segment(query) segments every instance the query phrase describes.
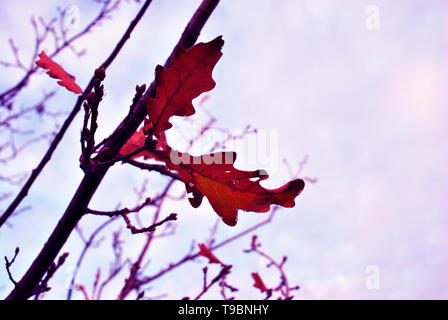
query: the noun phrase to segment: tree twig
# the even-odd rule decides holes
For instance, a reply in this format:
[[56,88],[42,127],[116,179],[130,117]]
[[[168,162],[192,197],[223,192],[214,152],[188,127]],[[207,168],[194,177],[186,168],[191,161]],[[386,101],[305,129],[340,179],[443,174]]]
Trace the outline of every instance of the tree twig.
[[[199,257],[199,252],[194,252],[194,254],[192,250],[182,258],[176,262],[171,263],[166,267],[162,269],[154,275],[145,277],[140,279],[139,282],[140,285],[147,284],[159,278],[169,272],[177,268],[185,263],[193,260]],[[264,220],[240,232],[235,235],[228,238],[210,247],[210,250],[214,250],[224,246],[268,224],[271,223],[274,216],[279,207],[277,205],[271,212],[269,216]]]
[[115,220],[115,218],[113,218],[106,221],[99,226],[90,236],[87,240],[83,239],[84,243],[84,246],[82,251],[78,259],[70,282],[70,286],[67,293],[67,300],[71,300],[73,289],[78,271],[81,266],[81,265],[88,250],[93,244],[96,237],[102,230]]
[[70,253],[66,252],[61,255],[56,263],[53,262],[50,266],[45,276],[40,282],[36,288],[33,294],[34,296],[35,294],[35,299],[38,300],[41,294],[45,293],[51,289],[48,285],[49,280],[53,277],[55,273],[64,263],[69,254]]
[[5,261],[6,270],[9,278],[10,280],[14,285],[15,286],[17,286],[17,282],[14,279],[10,270],[11,265],[14,263],[17,256],[20,250],[19,247],[16,247],[14,256],[13,257],[10,261],[7,257],[7,256],[4,257]]
[[132,209],[126,208],[121,209],[112,211],[102,211],[90,209],[86,209],[86,213],[89,213],[94,215],[98,215],[110,217],[113,217],[125,215],[129,213],[138,212],[147,206],[154,203],[154,201],[150,198],[146,198],[144,202]]
[[[144,258],[152,242],[155,237],[153,231],[147,234],[146,241],[137,259],[132,264],[129,275],[126,279],[124,285],[119,294],[118,299],[121,300],[125,299],[128,294],[133,290],[139,288],[140,284],[138,277],[138,273],[141,267]],[[156,224],[162,209],[163,202],[174,182],[172,178],[167,184],[159,197],[160,198],[160,202],[154,215],[153,220],[153,224]]]
[[131,223],[127,215],[128,214],[122,214],[122,216],[126,223],[128,229],[130,229],[131,233],[134,234],[149,232],[154,232],[158,226],[162,225],[167,222],[177,220],[177,214],[175,213],[171,213],[171,214],[167,216],[167,217],[160,221],[152,224],[151,226],[142,228],[138,228],[131,224]]
[[287,257],[283,255],[281,262],[278,262],[273,258],[269,255],[263,251],[259,249],[262,245],[257,240],[257,235],[253,235],[251,242],[251,245],[249,249],[244,250],[245,253],[249,253],[254,252],[261,256],[269,261],[268,267],[273,266],[279,271],[280,275],[280,282],[276,288],[271,289],[267,290],[267,295],[266,299],[270,298],[272,294],[272,291],[277,291],[282,295],[278,298],[282,298],[288,300],[292,299],[291,290],[297,290],[301,287],[298,286],[292,287],[289,284],[288,278],[284,270],[284,265],[287,261]]
[[[85,112],[83,128],[81,132],[81,140],[82,152],[80,160],[81,164],[81,168],[85,171],[90,169],[91,158],[95,144],[95,134],[98,127],[97,121],[98,115],[98,109],[99,105],[102,100],[104,93],[104,86],[100,84],[106,77],[105,70],[106,69],[103,68],[95,70],[94,81],[94,92],[90,92],[87,96],[86,102],[84,102],[84,108]],[[90,118],[90,128],[87,127]]]
[[[42,18],[38,18],[40,23],[44,29],[43,33],[40,33],[38,23],[34,17],[31,18],[31,22],[35,36],[35,41],[34,52],[31,59],[29,68],[21,80],[14,86],[0,93],[0,106],[10,104],[12,99],[27,85],[31,77],[37,72],[38,68],[34,63],[41,49],[41,45],[50,33],[55,37],[55,49],[48,57],[53,58],[65,49],[69,48],[73,50],[73,44],[74,42],[88,33],[114,10],[118,7],[120,0],[113,1],[109,0],[106,0],[98,14],[85,28],[76,34],[69,38],[65,36],[63,28],[61,28],[62,37],[57,36],[53,25],[56,21],[56,19],[52,19],[49,23],[45,23]],[[16,64],[20,65],[20,60],[18,56],[18,49],[12,40],[10,40],[10,45],[16,60]],[[64,17],[61,13],[61,22]],[[62,40],[61,44],[58,43]]]
[[141,169],[144,170],[150,171],[154,171],[166,176],[168,176],[176,180],[182,181],[180,177],[177,173],[171,171],[165,166],[164,165],[152,164],[145,163],[130,159],[122,161],[124,162]]
[[232,267],[232,265],[223,265],[221,270],[218,275],[214,278],[207,285],[207,280],[206,276],[207,272],[207,268],[206,267],[203,269],[204,273],[204,283],[202,291],[193,299],[195,300],[199,300],[202,296],[204,294],[211,288],[214,284],[223,279],[229,274]]

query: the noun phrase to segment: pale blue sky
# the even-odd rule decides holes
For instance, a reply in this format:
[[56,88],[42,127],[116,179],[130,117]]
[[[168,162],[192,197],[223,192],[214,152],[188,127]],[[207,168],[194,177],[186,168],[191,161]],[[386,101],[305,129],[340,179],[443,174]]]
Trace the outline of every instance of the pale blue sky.
[[[291,0],[285,1],[223,0],[201,34],[200,41],[208,41],[219,35],[224,36],[223,56],[213,73],[217,84],[205,106],[219,119],[218,126],[231,129],[242,129],[248,124],[261,129],[279,131],[278,154],[272,154],[272,164],[266,167],[271,177],[266,186],[277,187],[289,178],[288,169],[281,165],[283,157],[295,166],[306,154],[310,156],[303,175],[320,178],[316,185],[307,185],[295,208],[280,210],[274,223],[260,232],[260,238],[266,250],[280,259],[283,254],[289,257],[286,269],[292,283],[302,285],[296,295],[298,299],[323,298],[446,298],[447,206],[448,177],[447,122],[446,58],[447,42],[446,3],[442,1],[367,1]],[[126,113],[136,84],[152,82],[155,66],[164,62],[199,1],[175,0],[155,1],[120,56],[109,70],[105,83],[106,96],[100,112],[99,137],[108,135]],[[0,228],[0,254],[10,256],[17,245],[23,249],[13,270],[18,278],[30,264],[64,210],[82,176],[78,166],[80,117],[72,126],[51,163],[41,176],[24,204],[32,205],[33,209],[13,219],[14,229]],[[82,88],[95,67],[106,57],[139,7],[134,2],[124,3],[114,17],[79,42],[78,47],[88,47],[86,56],[78,60],[69,51],[56,59],[76,76]],[[186,202],[168,204],[166,210],[180,213],[177,235],[153,247],[150,273],[187,252],[191,238],[204,241],[216,216],[206,201],[199,210],[193,209]],[[32,40],[28,19],[31,14],[51,16],[56,6],[79,5],[82,25],[94,14],[96,8],[86,1],[49,1],[0,3],[0,42],[5,46],[12,35],[26,55]],[[266,271],[262,260],[239,252],[249,245],[249,238],[215,252],[224,262],[235,264],[231,280],[242,288],[237,298],[260,298],[251,286],[250,272],[259,271],[269,283],[275,283],[277,275]],[[112,209],[118,201],[127,206],[135,204],[132,189],[146,177],[142,172],[123,166],[115,166],[91,202],[93,208]],[[195,294],[200,288],[202,259],[153,284],[153,294],[167,293],[173,299]],[[73,234],[65,249],[72,252],[64,268],[55,277],[49,298],[65,298],[64,284],[79,250],[79,238]],[[79,282],[90,285],[98,266],[111,257],[110,248],[106,245],[89,254]],[[11,172],[35,166],[46,146],[38,145],[30,149],[16,162],[0,169]],[[263,219],[262,214],[241,213],[237,228],[220,225],[221,238],[234,232]],[[44,88],[54,88],[55,80],[38,77],[20,101],[29,103]],[[380,290],[368,290],[365,285],[367,265],[380,267]],[[58,110],[70,110],[76,97],[60,89],[51,106]],[[380,30],[368,30],[365,9],[369,4],[379,7]],[[131,256],[137,254],[142,242],[141,235],[126,239],[126,249]],[[0,296],[4,297],[11,288],[4,271],[0,277]],[[101,219],[89,217],[80,223],[85,230],[93,229]],[[243,169],[258,168],[239,155],[236,167]],[[163,179],[151,174],[149,185],[155,190],[162,187]],[[2,69],[1,88],[14,74],[9,70]],[[122,282],[111,285],[108,297],[113,299]],[[167,137],[175,147],[180,145],[173,130]],[[219,292],[213,291],[204,298],[218,297]],[[8,50],[4,50],[3,60],[10,59]],[[179,184],[175,189],[180,193],[184,187]],[[236,147],[244,155],[242,143]],[[199,121],[204,115],[194,116]]]

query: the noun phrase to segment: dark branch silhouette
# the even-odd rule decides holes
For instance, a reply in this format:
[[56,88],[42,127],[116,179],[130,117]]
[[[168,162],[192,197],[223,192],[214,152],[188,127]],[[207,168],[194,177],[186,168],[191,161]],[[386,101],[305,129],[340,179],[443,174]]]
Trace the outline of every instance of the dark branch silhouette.
[[[94,167],[94,169],[86,173],[67,209],[43,248],[31,266],[7,298],[10,300],[22,300],[30,297],[41,279],[48,268],[85,212],[91,199],[110,167],[99,164]],[[121,148],[136,130],[145,117],[146,113],[145,103],[141,98],[134,109],[122,122],[111,136],[110,140],[106,142],[98,154],[93,160],[102,163],[114,159],[118,154]],[[204,0],[195,13],[185,29],[177,45],[164,65],[169,66],[178,47],[189,48],[195,44],[201,30],[218,3],[218,0]],[[155,88],[154,81],[143,96],[154,96]],[[92,80],[88,91],[90,92],[93,80]],[[78,101],[82,102],[83,98],[79,98]]]

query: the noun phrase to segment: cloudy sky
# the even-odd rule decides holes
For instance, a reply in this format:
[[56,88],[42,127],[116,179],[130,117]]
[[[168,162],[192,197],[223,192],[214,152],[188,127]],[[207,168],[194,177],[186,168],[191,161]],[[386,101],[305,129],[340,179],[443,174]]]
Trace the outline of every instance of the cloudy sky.
[[[275,257],[289,256],[285,269],[292,283],[302,286],[295,297],[299,299],[374,299],[447,298],[448,239],[447,235],[448,149],[446,143],[448,123],[446,79],[448,42],[445,1],[286,0],[282,1],[256,0],[222,1],[201,34],[200,41],[208,41],[222,34],[224,39],[223,56],[215,68],[214,77],[217,83],[204,107],[216,116],[219,127],[237,131],[249,124],[274,137],[272,149],[266,157],[256,157],[255,164],[246,139],[233,146],[239,154],[236,166],[241,169],[267,169],[271,177],[263,186],[276,188],[291,177],[283,158],[295,169],[305,156],[310,156],[301,175],[318,178],[317,184],[308,184],[292,209],[280,209],[274,222],[258,233],[264,249]],[[99,137],[107,136],[127,112],[136,84],[152,82],[155,66],[164,62],[200,0],[154,0],[144,18],[120,55],[109,69],[105,83],[106,96],[101,107]],[[61,146],[23,204],[33,208],[10,220],[13,226],[0,229],[0,254],[11,256],[17,245],[22,250],[12,270],[19,279],[41,248],[83,177],[78,165],[80,116],[72,125]],[[8,39],[13,36],[25,60],[32,54],[33,38],[29,19],[32,15],[50,18],[70,4],[78,6],[81,27],[94,16],[99,6],[89,1],[0,2],[0,39],[3,61],[13,59],[8,47]],[[77,58],[68,50],[55,59],[76,77],[82,88],[89,80],[93,69],[105,59],[139,8],[139,4],[130,1],[122,4],[119,11],[75,45],[87,49],[85,56]],[[197,211],[184,202],[168,202],[166,212],[179,212],[178,234],[159,242],[152,248],[149,272],[153,272],[187,252],[191,240],[204,241],[217,216],[206,201]],[[160,189],[166,180],[122,165],[112,169],[92,201],[92,208],[111,210],[119,203],[131,207],[136,200],[132,189],[148,177],[151,188]],[[247,238],[215,252],[224,261],[235,265],[230,281],[241,287],[240,298],[261,298],[251,285],[250,272],[258,271],[269,285],[278,280],[275,271],[265,269],[265,260],[241,253],[250,244]],[[153,284],[152,295],[165,294],[174,299],[195,294],[200,289],[203,260],[198,260]],[[80,250],[80,238],[74,233],[64,249],[71,252],[67,263],[54,279],[48,298],[64,298],[69,276]],[[80,272],[79,282],[89,287],[99,264],[106,271],[111,248],[106,245],[86,258],[85,267]],[[14,173],[33,168],[42,156],[46,144],[37,144],[26,150],[18,160],[0,167],[1,172]],[[56,87],[55,80],[40,76],[34,79],[18,102],[25,105],[41,94]],[[219,237],[224,238],[263,219],[263,214],[240,213],[238,227],[219,226]],[[61,89],[48,106],[55,110],[69,111],[76,97]],[[15,70],[1,68],[0,89],[8,87],[20,74]],[[138,253],[144,237],[126,238],[126,250],[132,258]],[[0,274],[0,297],[5,297],[12,287],[4,270]],[[104,220],[88,217],[80,225],[87,233]],[[169,143],[181,149],[183,143],[173,128],[168,134]],[[123,282],[116,281],[104,297],[114,298]],[[200,112],[192,118],[197,122],[206,121],[206,114]],[[203,298],[219,297],[219,291],[213,291]],[[173,193],[180,194],[184,187],[179,184]],[[16,190],[3,183],[0,188]],[[110,231],[124,226],[119,222]]]

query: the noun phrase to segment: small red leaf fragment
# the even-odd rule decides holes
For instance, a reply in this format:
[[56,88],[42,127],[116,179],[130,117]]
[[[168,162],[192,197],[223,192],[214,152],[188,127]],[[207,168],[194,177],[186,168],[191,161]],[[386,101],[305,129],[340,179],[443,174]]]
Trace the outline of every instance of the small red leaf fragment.
[[251,273],[251,275],[254,281],[254,285],[253,286],[258,289],[263,293],[263,292],[267,292],[268,290],[259,274],[254,272],[255,273]]
[[201,243],[198,244],[198,245],[200,249],[199,255],[200,255],[209,259],[209,263],[217,263],[223,265],[223,264],[211,251],[205,244]]
[[[123,146],[120,150],[120,155],[125,156],[145,146],[145,142],[147,137],[144,132],[144,127],[142,127],[131,136],[131,137]],[[136,159],[143,156],[145,160],[155,158],[154,154],[147,150],[143,150],[143,151],[131,157],[131,159]],[[158,140],[157,149],[162,149],[167,147],[166,139],[164,134],[162,134],[160,139]]]
[[[146,136],[143,132],[143,128],[142,126],[139,130],[134,133],[131,137],[123,146],[120,150],[120,155],[125,156],[141,148],[145,145]],[[134,159],[143,156],[145,157],[153,155],[148,152],[143,151],[131,157],[131,159]]]
[[68,90],[78,94],[82,93],[82,89],[77,85],[75,81],[75,77],[69,74],[58,64],[46,55],[43,50],[39,55],[39,59],[35,62],[38,66],[49,70],[46,72],[51,78],[59,79],[58,84],[64,87]]

